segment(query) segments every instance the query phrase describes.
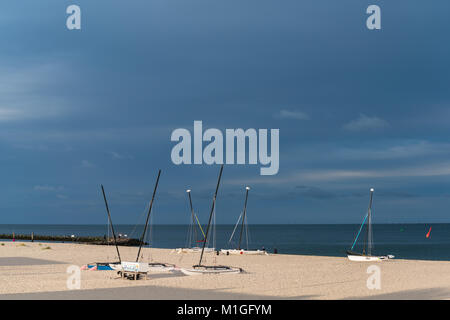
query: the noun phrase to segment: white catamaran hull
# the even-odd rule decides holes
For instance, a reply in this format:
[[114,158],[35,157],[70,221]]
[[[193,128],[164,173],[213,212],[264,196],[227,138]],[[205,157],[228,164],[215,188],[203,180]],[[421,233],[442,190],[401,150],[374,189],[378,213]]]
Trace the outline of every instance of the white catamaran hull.
[[385,260],[392,259],[395,257],[391,255],[383,256],[374,256],[356,255],[347,255],[347,256],[350,261],[367,262],[380,261]]
[[169,272],[175,269],[175,267],[174,265],[162,264],[153,264],[155,265],[149,264],[149,271],[152,272]]
[[197,275],[218,274],[237,274],[242,272],[242,269],[238,268],[233,268],[229,267],[231,268],[227,268],[221,269],[222,268],[216,269],[211,268],[205,269],[198,269],[194,268],[192,269],[188,269],[180,268],[180,270],[183,274],[191,276],[192,275]]
[[[202,248],[200,247],[196,247],[192,248],[179,248],[175,249],[177,253],[197,253],[202,251]],[[215,248],[206,248],[205,247],[204,252],[214,252],[215,250]]]
[[221,249],[221,253],[223,254],[238,255],[267,255],[268,253],[264,250],[247,250],[229,249]]
[[[164,264],[158,264],[160,263],[155,264],[149,263],[148,266],[148,272],[169,272],[175,269],[176,268],[174,265]],[[118,271],[122,271],[122,265],[120,264],[111,264],[109,265],[113,270]]]
[[121,264],[109,264],[109,265],[113,270],[118,271],[122,270],[122,268]]

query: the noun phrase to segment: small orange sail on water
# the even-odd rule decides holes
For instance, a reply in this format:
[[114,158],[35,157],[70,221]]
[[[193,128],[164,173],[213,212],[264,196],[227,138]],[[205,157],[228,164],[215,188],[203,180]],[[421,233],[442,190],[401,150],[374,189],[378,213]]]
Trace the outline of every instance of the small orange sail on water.
[[431,233],[432,227],[430,227],[430,228],[427,234],[426,233],[426,238],[429,238]]

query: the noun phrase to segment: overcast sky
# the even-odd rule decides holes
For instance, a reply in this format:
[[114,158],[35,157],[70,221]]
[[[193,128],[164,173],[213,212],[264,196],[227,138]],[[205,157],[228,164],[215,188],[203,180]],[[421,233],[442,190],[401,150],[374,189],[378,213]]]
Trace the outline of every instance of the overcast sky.
[[[193,120],[202,120],[205,128],[280,128],[280,170],[276,176],[259,176],[259,166],[225,166],[217,207],[217,223],[234,223],[243,205],[246,184],[251,186],[248,207],[249,223],[360,223],[367,207],[369,188],[375,187],[374,222],[450,222],[450,82],[449,1],[434,1],[432,5],[424,1],[244,0],[188,0],[114,1],[9,0],[0,2],[0,191],[1,223],[105,223],[106,217],[99,184],[104,184],[115,223],[136,224],[150,198],[158,168],[163,169],[155,206],[154,223],[188,223],[189,213],[185,189],[191,188],[194,205],[205,223],[218,173],[218,166],[176,166],[170,161],[171,131],[180,127],[193,130]],[[365,24],[367,6],[376,3],[382,8],[382,30],[369,32]],[[79,4],[82,11],[82,31],[66,30],[66,7],[71,4]]]

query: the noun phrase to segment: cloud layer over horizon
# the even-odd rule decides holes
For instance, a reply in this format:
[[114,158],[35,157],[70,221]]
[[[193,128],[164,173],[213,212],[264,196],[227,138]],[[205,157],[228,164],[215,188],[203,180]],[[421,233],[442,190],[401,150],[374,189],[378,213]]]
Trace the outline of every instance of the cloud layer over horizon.
[[382,9],[382,31],[369,31],[365,26],[365,10],[370,2],[338,1],[239,1],[131,1],[114,5],[104,0],[93,1],[79,0],[83,18],[81,31],[68,31],[65,27],[67,2],[50,0],[0,3],[0,34],[6,45],[0,53],[0,138],[2,178],[0,193],[3,214],[0,223],[106,223],[106,218],[99,186],[105,185],[115,223],[137,223],[150,197],[158,168],[163,170],[155,208],[154,223],[189,223],[189,213],[185,190],[191,188],[194,204],[205,220],[218,174],[218,166],[175,166],[170,159],[170,134],[176,127],[192,130],[194,120],[202,120],[205,127],[223,130],[237,128],[280,128],[280,174],[271,177],[259,175],[259,165],[226,166],[217,207],[217,223],[234,223],[242,208],[246,184],[252,186],[249,201],[249,223],[359,223],[367,205],[369,187],[375,187],[375,222],[450,222],[447,211],[450,200],[450,48],[447,23],[450,3],[438,0],[431,5],[414,1],[378,2]]

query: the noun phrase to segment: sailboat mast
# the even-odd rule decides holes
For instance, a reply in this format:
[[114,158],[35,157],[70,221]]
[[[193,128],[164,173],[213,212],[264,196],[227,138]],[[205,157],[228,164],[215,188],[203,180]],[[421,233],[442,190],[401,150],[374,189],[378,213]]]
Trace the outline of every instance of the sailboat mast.
[[[188,193],[189,200],[191,212],[192,218],[192,230],[194,238],[195,241],[197,238],[197,231],[196,226],[195,215],[192,202],[191,195],[191,191],[189,188],[186,192]],[[190,245],[192,248],[192,237],[190,240]]]
[[[242,220],[240,236],[239,240],[238,249],[239,251],[241,248],[241,244],[244,227],[246,215],[246,210],[248,197],[249,189],[250,189],[247,185],[246,190],[246,195],[244,204],[244,208]],[[248,251],[248,248],[247,249]]]
[[140,244],[136,260],[136,262],[138,262],[142,246],[144,242],[145,235],[147,230],[149,220],[153,204],[155,196],[159,181],[161,172],[161,170],[159,170],[152,197],[149,208],[148,212],[144,229],[143,233],[140,240]]
[[368,239],[367,244],[368,242],[368,255],[371,256],[372,246],[372,210],[373,194],[374,190],[372,187],[370,190],[370,199],[368,211]]
[[200,267],[202,260],[202,259],[204,252],[205,247],[207,240],[211,222],[212,217],[214,212],[216,199],[219,187],[222,174],[224,165],[222,164],[221,166],[219,175],[217,183],[216,188],[213,199],[212,206],[210,214],[206,232],[203,244],[200,258],[198,266],[199,265]]
[[121,258],[119,250],[117,243],[114,227],[112,221],[108,204],[105,193],[103,185],[101,185],[102,192],[105,204],[109,222],[110,223],[113,236],[114,242],[118,256],[120,264],[121,262]]

